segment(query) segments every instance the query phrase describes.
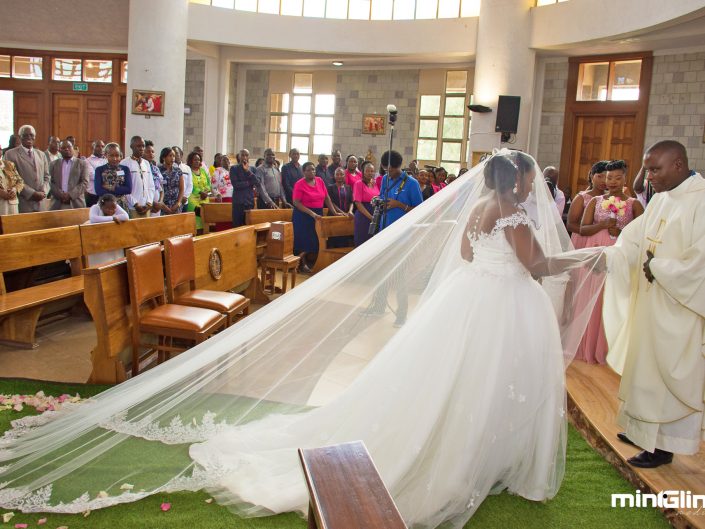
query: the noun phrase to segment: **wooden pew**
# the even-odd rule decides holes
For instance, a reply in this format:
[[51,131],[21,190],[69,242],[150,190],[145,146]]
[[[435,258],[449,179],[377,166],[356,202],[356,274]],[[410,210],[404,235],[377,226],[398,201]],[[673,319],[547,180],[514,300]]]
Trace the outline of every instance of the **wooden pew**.
[[201,204],[201,216],[204,233],[209,233],[212,225],[219,223],[228,223],[232,224],[232,203],[205,202]]
[[[35,333],[38,320],[45,308],[54,302],[82,295],[84,286],[83,279],[80,274],[82,253],[79,226],[71,226],[51,229],[4,235],[0,235],[0,341],[20,347],[33,348],[37,346],[35,342]],[[2,273],[30,267],[47,264],[68,259],[71,263],[72,276],[67,278],[7,293]]]
[[292,222],[293,209],[253,209],[245,211],[245,221],[248,225],[265,223],[270,223],[276,221]]
[[345,216],[323,216],[316,219],[315,227],[318,238],[319,246],[319,250],[315,265],[312,271],[316,273],[328,266],[354,249],[353,247],[333,248],[328,248],[328,238],[340,236],[352,236],[354,233],[354,222],[353,218]]
[[[126,379],[128,363],[131,356],[131,322],[128,308],[130,301],[126,259],[122,259],[84,270],[85,282],[84,300],[95,322],[98,341],[91,353],[93,368],[89,381],[93,383],[118,383]],[[255,251],[255,233],[253,227],[243,227],[201,236],[194,238],[197,288],[238,291],[250,298],[254,297],[257,281],[257,273]],[[211,274],[211,262],[220,262],[220,273]],[[213,250],[219,250],[219,261],[213,257]]]
[[78,225],[85,223],[89,220],[89,208],[73,209],[27,213],[0,216],[0,233],[5,234],[17,233]]
[[365,446],[360,441],[333,446],[298,450],[310,497],[308,520],[308,529],[357,529],[366,528],[407,529],[405,524],[391,496],[387,490]]

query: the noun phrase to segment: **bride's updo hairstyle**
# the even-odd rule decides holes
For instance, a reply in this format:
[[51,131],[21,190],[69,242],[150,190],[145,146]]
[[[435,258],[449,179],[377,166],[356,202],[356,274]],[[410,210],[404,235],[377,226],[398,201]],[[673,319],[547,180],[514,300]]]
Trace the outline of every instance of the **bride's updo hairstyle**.
[[484,169],[484,173],[485,183],[488,188],[495,190],[499,193],[504,193],[514,188],[516,182],[517,172],[523,175],[533,169],[533,161],[529,156],[521,152],[516,151],[509,155],[498,156],[494,156],[489,160]]

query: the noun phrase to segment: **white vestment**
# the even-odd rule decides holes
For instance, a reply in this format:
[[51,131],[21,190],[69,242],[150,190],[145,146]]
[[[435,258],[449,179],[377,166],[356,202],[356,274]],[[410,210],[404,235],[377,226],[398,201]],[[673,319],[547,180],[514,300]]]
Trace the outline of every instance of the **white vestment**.
[[[604,294],[603,317],[606,336],[610,347],[606,362],[622,377],[619,393],[620,407],[618,421],[632,441],[649,452],[658,449],[685,454],[697,453],[703,428],[705,373],[705,180],[696,174],[671,191],[655,194],[644,213],[626,227],[613,247],[608,249],[608,276]],[[655,280],[649,285],[642,268],[648,249],[653,249],[655,256],[649,265]]]

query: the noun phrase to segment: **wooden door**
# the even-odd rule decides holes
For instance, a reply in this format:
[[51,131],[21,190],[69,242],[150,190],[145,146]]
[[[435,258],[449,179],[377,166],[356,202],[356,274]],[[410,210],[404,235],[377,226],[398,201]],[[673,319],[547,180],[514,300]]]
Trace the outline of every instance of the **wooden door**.
[[[631,166],[633,162],[632,158],[634,154],[633,150],[636,116],[631,114],[624,116],[578,116],[575,129],[573,166],[571,168],[571,190],[578,191],[585,189],[588,185],[588,173],[593,164],[601,160],[608,160],[623,159]],[[630,167],[629,174],[635,174],[637,169]]]
[[43,151],[46,147],[46,142],[49,133],[44,126],[45,121],[43,97],[43,93],[14,91],[14,130],[17,132],[22,125],[29,124],[35,127],[36,134],[35,143],[37,147]]
[[92,142],[99,139],[107,143],[112,140],[110,131],[111,103],[111,98],[108,96],[84,96],[84,115],[85,123],[84,132],[82,138],[86,145],[87,150],[85,152],[87,157],[92,151]]
[[82,96],[71,94],[53,94],[52,114],[53,134],[63,139],[69,136],[73,136],[77,139],[79,151],[82,155],[86,155],[82,141],[83,140],[82,129],[83,114],[82,107]]
[[81,154],[89,157],[92,151],[91,144],[96,139],[101,139],[107,143],[110,139],[111,96],[78,94],[53,94],[53,133],[61,138],[71,135],[75,136]]

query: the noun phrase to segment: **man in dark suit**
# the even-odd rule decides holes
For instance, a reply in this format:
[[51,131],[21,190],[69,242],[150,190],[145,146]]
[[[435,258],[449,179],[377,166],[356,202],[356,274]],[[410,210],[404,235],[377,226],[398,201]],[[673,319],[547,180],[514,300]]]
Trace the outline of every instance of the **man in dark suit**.
[[86,207],[85,194],[89,181],[90,168],[85,160],[74,157],[74,151],[72,143],[67,140],[60,142],[59,151],[62,158],[52,162],[50,166],[50,181],[52,196],[51,210],[82,208]]
[[18,132],[21,145],[5,152],[4,158],[14,164],[19,174],[24,182],[24,186],[19,196],[19,213],[40,211],[42,202],[46,197],[49,191],[49,168],[45,153],[34,148],[36,133],[34,128],[30,125],[23,125]]

